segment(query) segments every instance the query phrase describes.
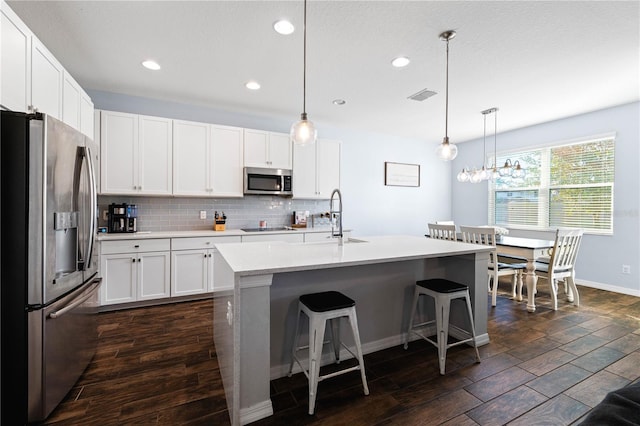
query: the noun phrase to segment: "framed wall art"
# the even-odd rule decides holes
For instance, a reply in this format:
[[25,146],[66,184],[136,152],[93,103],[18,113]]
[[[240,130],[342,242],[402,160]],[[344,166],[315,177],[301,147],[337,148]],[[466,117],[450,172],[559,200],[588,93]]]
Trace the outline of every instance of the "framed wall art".
[[391,186],[420,187],[420,165],[416,164],[410,164],[389,162],[385,162],[385,186]]

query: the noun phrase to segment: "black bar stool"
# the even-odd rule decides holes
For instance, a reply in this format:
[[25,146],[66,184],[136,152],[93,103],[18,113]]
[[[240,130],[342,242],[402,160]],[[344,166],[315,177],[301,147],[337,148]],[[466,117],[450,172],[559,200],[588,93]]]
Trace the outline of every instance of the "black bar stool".
[[[430,279],[416,282],[411,314],[404,347],[407,350],[410,336],[413,333],[435,346],[438,350],[440,375],[445,375],[446,351],[451,347],[472,342],[475,350],[477,362],[481,362],[477,346],[473,316],[469,293],[468,286],[444,279]],[[449,323],[450,305],[453,299],[465,299],[470,325],[470,331],[462,329]],[[435,302],[435,319],[426,321],[418,324],[413,324],[418,302],[421,295],[431,296]],[[460,333],[470,337],[449,344],[448,342],[449,326]],[[437,342],[418,330],[435,323]]]
[[[322,380],[360,369],[365,396],[369,394],[356,316],[355,301],[337,291],[323,292],[299,296],[299,308],[292,353],[292,358],[288,375],[291,377],[294,361],[298,363],[309,381],[309,415],[314,413],[318,383]],[[320,376],[320,368],[326,323],[330,321],[331,340],[336,364],[340,362],[338,357],[342,346],[357,359],[358,365]],[[348,318],[356,347],[355,355],[340,339],[340,320],[343,316]],[[305,313],[309,319],[309,345],[298,347],[299,337],[300,313]],[[309,365],[307,370],[302,364],[297,355],[298,350],[309,348]],[[334,334],[334,324],[337,330]]]

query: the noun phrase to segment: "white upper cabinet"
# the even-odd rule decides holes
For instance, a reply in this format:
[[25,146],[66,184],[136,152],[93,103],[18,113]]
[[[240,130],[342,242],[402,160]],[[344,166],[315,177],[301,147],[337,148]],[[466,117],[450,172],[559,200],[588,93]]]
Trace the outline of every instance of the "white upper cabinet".
[[62,107],[62,121],[78,130],[93,139],[94,131],[94,108],[93,103],[90,98],[82,88],[65,69],[63,76]]
[[93,117],[94,107],[89,96],[4,1],[0,1],[0,105],[5,109],[21,112],[42,112],[61,120],[93,139]]
[[215,125],[186,121],[174,120],[174,195],[199,196],[243,197],[243,128]]
[[154,117],[108,111],[101,111],[100,140],[102,165],[101,170],[101,194],[168,195],[172,194],[172,120],[158,117]]
[[292,165],[292,154],[291,143],[289,135],[285,134],[249,129],[244,129],[244,167],[251,167],[272,168],[285,169],[291,169]]
[[340,141],[321,139],[316,145],[316,164],[317,184],[318,194],[320,198],[325,199],[329,198],[333,190],[340,187],[341,144]]
[[80,131],[80,119],[81,107],[82,89],[68,72],[64,71],[63,76],[62,108],[62,121]]
[[211,177],[213,189],[213,195],[223,197],[243,197],[243,129],[235,127],[212,125],[211,130],[212,156],[211,159]]
[[139,115],[139,145],[138,150],[139,154],[138,179],[139,192],[148,195],[172,195],[172,151],[173,147],[172,120],[164,118]]
[[80,131],[84,134],[94,139],[95,112],[94,105],[90,97],[85,93],[87,92],[81,91],[80,108]]
[[4,1],[0,1],[0,105],[9,110],[27,112],[29,108],[31,97],[31,42],[32,34],[28,28],[7,5]]
[[64,68],[37,38],[33,37],[32,42],[31,75],[31,106],[34,111],[42,112],[52,116],[58,119],[62,119],[62,94],[63,86]]
[[138,121],[136,115],[109,111],[102,111],[100,128],[101,150],[101,194],[137,194],[137,182],[135,177],[137,173],[137,157]]
[[210,180],[210,136],[210,124],[175,120],[173,120],[173,180],[174,186],[173,191],[174,195],[197,196],[210,196],[213,190]]
[[332,140],[320,139],[314,144],[300,146],[296,145],[293,149],[293,198],[318,199],[329,199],[332,190],[340,187],[341,142]]

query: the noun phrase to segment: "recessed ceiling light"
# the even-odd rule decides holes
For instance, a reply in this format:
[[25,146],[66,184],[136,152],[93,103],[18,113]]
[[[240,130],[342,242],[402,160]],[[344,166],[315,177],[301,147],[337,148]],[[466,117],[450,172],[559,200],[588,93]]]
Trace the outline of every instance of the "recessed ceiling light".
[[276,32],[283,35],[288,35],[293,33],[295,29],[295,28],[292,23],[286,20],[279,20],[273,24],[273,27]]
[[252,90],[256,90],[260,89],[261,85],[258,82],[254,81],[250,81],[245,84],[245,86],[246,88]]
[[394,59],[391,62],[393,66],[399,68],[407,66],[410,62],[410,59],[406,57],[398,57]]
[[342,99],[336,99],[331,102],[335,105],[342,105],[346,104],[346,101]]
[[142,65],[146,68],[152,70],[159,70],[161,69],[160,65],[156,62],[152,60],[146,60],[142,62]]

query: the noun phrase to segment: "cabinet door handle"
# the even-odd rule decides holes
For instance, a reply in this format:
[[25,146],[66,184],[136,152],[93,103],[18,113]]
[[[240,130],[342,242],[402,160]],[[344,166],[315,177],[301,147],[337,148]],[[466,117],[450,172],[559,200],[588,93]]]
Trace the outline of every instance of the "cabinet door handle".
[[141,258],[138,258],[138,263],[142,262],[141,261]]
[[139,245],[134,245],[134,248],[139,248]]
[[204,257],[205,258],[207,258],[207,254],[205,252]]
[[135,263],[136,261],[136,259],[134,258],[132,258],[132,262]]

